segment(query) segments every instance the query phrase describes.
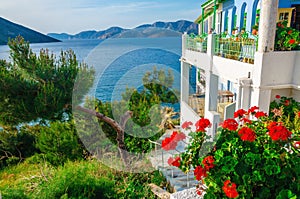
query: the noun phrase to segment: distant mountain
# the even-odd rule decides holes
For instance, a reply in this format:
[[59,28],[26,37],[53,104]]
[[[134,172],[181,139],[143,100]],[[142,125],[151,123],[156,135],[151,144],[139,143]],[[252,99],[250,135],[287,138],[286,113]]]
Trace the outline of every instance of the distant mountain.
[[25,27],[12,22],[1,17],[0,18],[0,45],[6,45],[8,41],[8,38],[14,38],[20,35],[27,41],[31,42],[30,43],[59,42],[59,40],[52,38],[46,35],[40,33],[31,29]]
[[73,39],[106,39],[112,37],[142,37],[165,37],[180,36],[183,32],[194,33],[198,33],[198,25],[192,22],[184,20],[180,20],[175,22],[156,22],[152,24],[144,24],[132,29],[124,29],[120,27],[112,27],[106,30],[100,31],[90,30],[92,31],[84,31],[74,35],[70,35],[65,33],[50,33],[47,35],[60,40]]

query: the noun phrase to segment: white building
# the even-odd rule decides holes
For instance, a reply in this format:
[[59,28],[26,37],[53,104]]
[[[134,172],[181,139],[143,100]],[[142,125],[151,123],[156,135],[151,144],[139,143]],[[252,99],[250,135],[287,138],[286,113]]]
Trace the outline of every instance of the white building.
[[[250,32],[254,24],[259,21],[259,30],[258,43],[253,39],[249,39],[249,43],[245,44],[241,42],[234,53],[227,52],[229,43],[222,43],[223,40],[219,38],[216,34],[208,34],[207,40],[197,43],[195,39],[184,33],[182,40],[181,75],[181,122],[188,121],[196,122],[202,116],[208,118],[213,124],[210,133],[214,133],[217,127],[222,120],[233,116],[233,112],[241,108],[247,109],[253,106],[257,106],[263,111],[268,112],[270,102],[275,99],[276,95],[292,97],[300,102],[300,51],[274,51],[275,32],[279,14],[278,13],[279,4],[278,0],[226,0],[224,1],[210,0],[202,5],[202,15],[198,18],[201,33],[208,31],[212,28],[218,33],[223,32],[226,28],[230,32],[237,24]],[[205,92],[203,100],[204,106],[203,113],[195,107],[195,102],[198,103],[203,95],[200,82],[199,75],[196,75],[198,87],[189,83],[191,67],[195,67],[199,73],[201,79],[205,79]],[[235,53],[239,54],[234,58],[238,60],[232,59]],[[229,8],[230,1],[234,6]],[[256,13],[259,7],[259,15]],[[222,9],[227,6],[225,11]]]

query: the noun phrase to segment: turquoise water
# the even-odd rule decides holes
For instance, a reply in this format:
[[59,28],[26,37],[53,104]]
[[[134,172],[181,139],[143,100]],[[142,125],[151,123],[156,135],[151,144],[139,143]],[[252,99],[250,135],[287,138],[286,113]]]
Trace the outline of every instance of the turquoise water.
[[[175,77],[174,83],[173,87],[179,90],[180,86],[180,62],[179,60],[181,52],[181,37],[167,37],[165,38],[119,38],[103,40],[72,40],[55,43],[50,43],[32,44],[31,47],[36,54],[42,48],[46,48],[58,56],[61,50],[66,50],[71,49],[75,51],[78,60],[86,62],[89,66],[93,66],[96,70],[96,80],[93,88],[91,89],[90,94],[104,101],[112,101],[121,99],[121,93],[125,91],[126,87],[130,87],[138,89],[142,87],[142,78],[146,71],[151,71],[154,65],[159,69],[162,68],[166,70],[171,69]],[[0,59],[9,59],[9,50],[7,46],[0,46]]]

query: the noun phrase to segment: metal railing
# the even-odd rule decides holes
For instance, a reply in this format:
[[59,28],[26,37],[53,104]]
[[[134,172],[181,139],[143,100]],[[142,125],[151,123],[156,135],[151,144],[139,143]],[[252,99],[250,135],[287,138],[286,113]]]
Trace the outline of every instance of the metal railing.
[[224,38],[218,35],[215,38],[215,49],[214,54],[225,58],[232,59],[236,60],[253,64],[254,62],[254,57],[255,53],[257,50],[257,41],[256,39],[248,38],[235,37],[229,38]]
[[207,37],[202,37],[198,36],[194,37],[190,35],[189,34],[186,38],[186,48],[189,50],[195,51],[203,53],[206,53],[207,51]]
[[189,172],[185,173],[184,173],[179,169],[176,167],[172,166],[168,164],[168,159],[177,155],[178,155],[184,151],[189,139],[187,136],[187,139],[178,143],[178,145],[175,150],[166,151],[161,147],[161,143],[149,140],[150,143],[155,145],[155,150],[153,156],[154,156],[153,160],[154,166],[155,164],[156,169],[160,170],[168,181],[175,191],[179,191],[193,187],[195,187],[198,183],[199,182],[195,180],[194,175],[194,170],[192,167]]

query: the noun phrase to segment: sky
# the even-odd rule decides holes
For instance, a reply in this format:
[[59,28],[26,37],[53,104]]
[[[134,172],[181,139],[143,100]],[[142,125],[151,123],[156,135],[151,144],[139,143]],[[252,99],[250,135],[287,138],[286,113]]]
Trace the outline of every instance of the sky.
[[182,19],[193,21],[201,14],[201,5],[205,0],[0,0],[0,16],[15,23],[28,27],[45,34],[50,33],[64,33],[75,34],[87,30],[103,30],[113,26],[117,26],[125,28],[133,28],[139,25],[149,23],[153,23],[157,21],[175,21]]

